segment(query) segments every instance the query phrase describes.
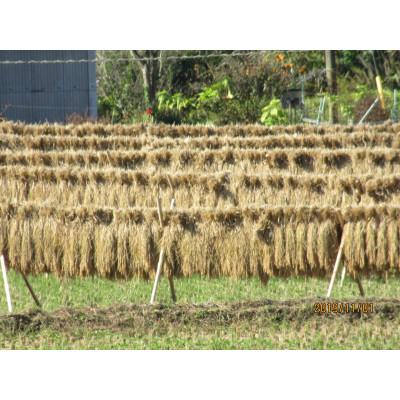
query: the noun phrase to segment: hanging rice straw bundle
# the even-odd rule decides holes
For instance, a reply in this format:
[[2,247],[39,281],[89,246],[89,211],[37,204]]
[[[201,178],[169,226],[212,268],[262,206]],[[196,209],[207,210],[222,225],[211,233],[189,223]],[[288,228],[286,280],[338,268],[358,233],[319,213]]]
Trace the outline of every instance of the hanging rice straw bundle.
[[295,264],[297,273],[300,271],[304,273],[307,268],[307,229],[305,223],[298,223],[296,230],[296,260]]
[[0,255],[5,254],[7,254],[8,250],[8,230],[9,222],[6,217],[4,218],[0,218]]
[[160,246],[160,248],[164,248],[165,253],[165,257],[164,270],[168,276],[181,275],[182,273],[182,266],[181,254],[179,244],[184,234],[183,230],[181,226],[169,226],[164,228]]
[[245,278],[250,276],[250,264],[249,255],[250,245],[249,240],[251,234],[247,227],[243,226],[227,231],[223,237],[221,249],[225,249],[220,258],[222,265],[222,271],[225,276],[231,276],[235,278]]
[[307,235],[307,261],[311,271],[318,271],[319,267],[318,252],[318,224],[315,222],[311,222],[308,224]]
[[318,231],[318,238],[317,242],[318,248],[318,254],[319,268],[329,272],[332,268],[338,248],[338,244],[337,235],[334,223],[328,220],[326,220],[319,226]]
[[344,245],[343,246],[343,256],[345,260],[345,264],[348,268],[350,272],[354,272],[356,268],[356,262],[357,258],[355,252],[354,244],[355,236],[354,238],[355,228],[355,223],[349,222],[344,225],[343,234]]
[[65,232],[64,226],[57,223],[51,219],[46,221],[43,230],[44,254],[44,259],[47,269],[58,276],[62,276],[62,269],[64,248],[63,243],[66,237]]
[[95,269],[94,262],[94,225],[90,223],[85,223],[82,227],[80,233],[80,242],[81,240],[80,249],[80,262],[79,266],[80,276],[85,276],[92,275]]
[[283,272],[285,268],[285,236],[283,227],[278,225],[279,226],[275,226],[274,235],[274,268],[283,273]]
[[132,272],[133,276],[148,279],[155,274],[158,258],[158,251],[156,241],[158,240],[156,231],[147,223],[139,225],[132,226],[132,231],[129,237],[129,252],[131,256]]
[[46,269],[46,264],[44,255],[45,251],[44,233],[45,219],[38,219],[34,225],[33,230],[33,234],[32,238],[33,242],[35,258],[34,265],[35,267],[33,272],[38,273],[49,272],[47,268]]
[[32,271],[32,269],[34,258],[34,247],[32,241],[32,232],[31,221],[29,220],[21,221],[22,227],[21,249],[20,266],[21,272],[28,273]]
[[265,219],[256,230],[255,234],[261,243],[261,247],[262,251],[261,253],[262,263],[262,269],[264,274],[272,276],[273,275],[274,259],[274,236],[275,228],[271,221]]
[[[189,276],[193,274],[200,274],[201,272],[197,257],[198,251],[200,247],[204,253],[204,258],[207,258],[210,254],[206,253],[208,250],[205,246],[204,238],[203,235],[186,230],[182,236],[179,245],[179,250],[181,262],[181,271],[183,276]],[[193,246],[193,244],[196,240],[197,246]]]
[[114,277],[116,270],[116,260],[115,255],[117,252],[117,242],[113,224],[107,226],[101,225],[97,226],[95,230],[95,265],[97,274],[102,277]]
[[285,234],[285,266],[287,270],[295,272],[296,270],[295,266],[296,262],[296,228],[294,222],[290,222],[286,225]]
[[367,264],[370,271],[376,269],[377,257],[377,224],[374,218],[368,221],[366,229],[366,254]]
[[388,265],[388,250],[387,229],[387,225],[386,218],[382,218],[379,224],[377,235],[377,253],[376,266],[378,271],[383,271],[387,269]]
[[10,227],[8,241],[8,248],[9,260],[12,267],[16,269],[20,269],[21,249],[21,245],[22,237],[21,226],[20,222],[16,219],[12,219],[9,225]]
[[127,224],[119,224],[117,232],[117,269],[118,277],[126,279],[131,276],[130,265],[129,240],[130,230]]
[[67,227],[67,235],[65,239],[64,255],[63,264],[63,275],[69,277],[78,276],[80,268],[80,237],[77,232],[80,232],[80,227],[75,224],[71,224],[71,225]]
[[263,259],[263,253],[265,244],[261,241],[258,234],[256,230],[253,229],[249,246],[249,262],[250,274],[253,276],[258,276],[264,284],[268,279],[268,273],[264,270]]
[[[214,258],[210,263],[206,263],[210,269],[211,266],[210,276],[217,277],[224,276],[224,269],[223,271],[224,263],[224,259],[226,251],[227,251],[225,246],[224,237],[227,228],[218,223],[213,223],[213,228],[211,237],[212,243],[209,243],[210,251],[214,253]],[[203,223],[201,228],[204,232],[204,234],[207,234],[207,224]]]
[[398,223],[392,220],[388,224],[388,229],[387,227],[388,235],[388,247],[389,265],[389,269],[393,270],[397,269],[399,261],[399,240]]
[[196,258],[198,265],[198,270],[202,276],[213,277],[221,276],[222,275],[219,250],[220,244],[218,243],[221,232],[216,223],[209,224],[203,224],[199,227],[200,239],[198,242],[201,250],[200,254],[196,250]]
[[361,270],[366,268],[366,225],[364,221],[359,221],[354,224],[354,242],[352,243],[354,247],[354,252],[355,264],[356,268]]

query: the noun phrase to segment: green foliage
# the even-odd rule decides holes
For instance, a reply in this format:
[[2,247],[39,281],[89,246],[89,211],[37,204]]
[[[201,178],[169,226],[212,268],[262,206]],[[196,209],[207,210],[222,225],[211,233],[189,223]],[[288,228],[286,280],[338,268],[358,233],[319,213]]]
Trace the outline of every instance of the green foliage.
[[180,92],[173,94],[168,93],[165,89],[156,94],[157,102],[157,106],[156,119],[158,122],[171,123],[182,123],[182,119],[183,113],[187,112],[189,108],[194,108],[194,103],[192,98],[186,97]]
[[98,114],[103,117],[110,120],[112,123],[114,120],[114,114],[117,109],[117,106],[115,100],[112,96],[108,96],[106,95],[104,96],[99,96],[98,99],[98,105],[97,103],[98,109]]
[[[308,76],[314,72],[319,72],[305,82],[307,110],[307,117],[312,118],[318,109],[319,95],[327,91],[326,80],[323,71],[325,66],[324,51],[269,51],[241,57],[222,57],[168,60],[167,56],[210,54],[210,51],[164,51],[165,60],[157,68],[157,96],[155,104],[149,104],[144,96],[142,72],[139,65],[133,59],[129,59],[129,51],[106,51],[97,53],[110,61],[99,64],[97,68],[99,117],[114,123],[125,123],[154,121],[170,123],[208,123],[216,125],[235,123],[255,123],[260,121],[260,113],[264,124],[286,123],[293,122],[293,115],[287,116],[277,103],[272,102],[270,110],[264,106],[280,96],[289,88],[299,88],[302,76]],[[330,100],[336,100],[339,108],[341,124],[354,121],[356,104],[364,100],[376,95],[375,77],[378,72],[384,83],[385,94],[389,108],[393,103],[393,88],[400,87],[400,53],[396,51],[345,50],[337,52],[339,96]],[[144,112],[149,105],[154,108],[154,113],[151,117]],[[326,121],[328,107],[326,107],[323,121]],[[299,111],[295,117],[301,122]]]
[[184,96],[181,92],[171,94],[164,90],[157,93],[157,120],[165,122],[166,119],[171,119],[185,123],[204,123],[211,122],[215,123],[218,114],[224,106],[224,103],[233,99],[233,96],[230,90],[228,79],[225,78],[209,86],[205,86],[200,92],[193,96]]
[[282,107],[281,103],[279,99],[273,98],[262,110],[261,118],[260,119],[263,124],[268,125],[280,125],[288,123],[288,116],[286,112]]
[[[372,104],[373,99],[378,96],[377,90],[374,82],[371,84],[354,84],[356,83],[349,84],[341,80],[339,84],[339,95],[335,96],[330,96],[330,98],[338,104],[339,108],[340,123],[357,123],[360,116],[359,114],[365,112],[370,104]],[[386,104],[386,108],[391,110],[393,103],[393,91],[386,86],[385,85],[383,93]]]
[[205,87],[197,96],[197,108],[213,105],[219,101],[223,99],[222,94],[227,93],[225,98],[230,99],[234,98],[230,92],[228,80],[229,79],[225,78],[215,83],[208,87]]
[[182,93],[169,94],[166,90],[164,90],[157,93],[158,109],[159,111],[163,111],[167,110],[180,112],[186,110],[195,106],[193,99],[185,97]]

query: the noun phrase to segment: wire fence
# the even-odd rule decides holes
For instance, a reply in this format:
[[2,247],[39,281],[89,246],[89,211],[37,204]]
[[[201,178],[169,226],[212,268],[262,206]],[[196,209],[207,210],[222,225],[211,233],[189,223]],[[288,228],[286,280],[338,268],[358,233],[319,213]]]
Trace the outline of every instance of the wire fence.
[[118,57],[112,58],[99,56],[92,59],[65,59],[43,60],[0,60],[0,65],[9,65],[32,64],[50,64],[93,63],[119,62],[128,61],[155,61],[160,60],[164,61],[173,60],[189,60],[204,59],[226,57],[234,57],[259,56],[265,54],[265,51],[250,51],[244,52],[223,53],[198,54],[196,55],[163,55],[143,57],[132,56],[128,57]]
[[[258,50],[256,51],[235,51],[231,53],[217,53],[188,55],[160,55],[152,57],[140,57],[136,56],[124,57],[108,57],[98,56],[92,59],[76,59],[32,60],[0,60],[0,65],[12,65],[47,64],[86,64],[93,63],[97,64],[117,62],[136,61],[150,61],[187,60],[194,60],[218,58],[252,57],[266,55],[267,50]],[[326,68],[321,68],[319,69],[314,69],[294,80],[293,83],[299,85],[303,82],[306,82],[316,78],[324,76],[326,72]]]

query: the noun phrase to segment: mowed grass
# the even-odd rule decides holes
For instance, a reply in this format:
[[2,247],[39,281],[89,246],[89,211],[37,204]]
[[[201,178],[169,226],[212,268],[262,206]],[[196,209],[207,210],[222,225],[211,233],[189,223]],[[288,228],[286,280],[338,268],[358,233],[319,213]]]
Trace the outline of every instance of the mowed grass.
[[[238,280],[231,278],[210,279],[196,276],[189,278],[174,279],[178,302],[183,304],[218,303],[269,299],[274,300],[285,300],[321,297],[325,296],[329,283],[329,279],[305,278],[271,278],[266,286],[256,278]],[[45,311],[51,311],[64,307],[105,307],[117,304],[140,304],[149,303],[153,282],[140,280],[114,281],[98,278],[83,278],[59,279],[50,274],[28,277],[32,287],[38,296]],[[385,298],[400,298],[400,278],[389,278],[387,282],[379,278],[362,279],[365,292],[367,297]],[[7,273],[15,312],[23,312],[35,307],[34,303],[26,287],[21,275],[12,270]],[[340,278],[338,275],[332,294],[332,298],[359,298],[358,285],[352,280],[346,277],[342,288],[339,283]],[[162,276],[157,295],[157,301],[161,303],[171,303],[168,281]],[[2,279],[0,289],[0,315],[7,313],[7,307]]]
[[230,350],[234,349],[243,350],[255,349],[259,350],[288,349],[296,350],[311,349],[343,350],[350,349],[364,349],[369,350],[400,349],[400,341],[399,322],[388,321],[372,322],[361,321],[353,323],[332,320],[319,323],[311,321],[300,324],[287,322],[254,327],[248,324],[243,324],[227,327],[217,327],[212,331],[189,327],[178,328],[160,332],[156,329],[146,332],[117,332],[110,330],[91,330],[81,329],[63,332],[47,329],[34,333],[25,334],[21,333],[13,336],[0,334],[0,344],[2,349],[61,349],[65,350],[74,349],[106,350],[111,349],[150,350],[187,349]]
[[[0,348],[17,349],[393,349],[400,348],[399,320],[378,316],[373,318],[351,320],[344,318],[313,318],[302,321],[298,319],[275,321],[259,318],[240,320],[228,324],[221,321],[211,324],[176,323],[160,324],[155,323],[122,330],[96,329],[84,325],[67,329],[54,329],[46,327],[36,330],[12,333],[0,331]],[[325,296],[329,280],[310,278],[271,279],[265,287],[258,279],[241,280],[229,279],[211,279],[193,277],[186,279],[175,279],[175,285],[179,304],[201,304],[208,303],[219,304],[255,300],[280,300],[313,298]],[[58,280],[52,275],[28,278],[42,303],[44,311],[49,312],[62,308],[97,307],[107,307],[118,304],[144,304],[149,302],[152,283],[139,280],[123,281],[112,281],[96,278]],[[382,279],[362,279],[367,298],[400,298],[400,280],[396,278]],[[11,270],[8,275],[15,313],[24,313],[36,308],[20,275]],[[347,277],[342,288],[337,280],[332,296],[336,300],[342,299],[360,301],[357,284]],[[171,306],[168,282],[163,276],[157,298],[158,302]],[[7,315],[7,310],[2,281],[0,291],[0,315]]]

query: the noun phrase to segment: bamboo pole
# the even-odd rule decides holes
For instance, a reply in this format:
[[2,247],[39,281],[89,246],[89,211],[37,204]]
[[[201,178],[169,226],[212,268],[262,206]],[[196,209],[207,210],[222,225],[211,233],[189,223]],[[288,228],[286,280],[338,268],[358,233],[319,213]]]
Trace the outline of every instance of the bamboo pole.
[[355,280],[358,286],[360,294],[361,297],[365,297],[365,292],[360,279],[358,275],[357,277],[356,275]]
[[37,306],[37,307],[42,308],[41,304],[38,298],[34,292],[33,289],[30,284],[26,276],[21,272],[21,274],[26,285],[34,301]]
[[358,123],[358,125],[362,124],[379,101],[379,97],[377,97],[365,113],[362,117],[361,119]]
[[[172,301],[175,303],[177,300],[173,278],[173,276],[169,274],[168,278],[170,289]],[[174,188],[172,184],[171,180],[169,176],[167,176],[167,179],[172,192],[172,197],[170,205],[170,210],[172,210],[175,208],[176,204],[175,193]]]
[[156,297],[156,295],[160,278],[161,274],[161,271],[164,260],[164,248],[162,248],[160,254],[159,260],[158,262],[156,274],[153,286],[150,302],[150,304],[154,304]]
[[[170,289],[172,301],[175,303],[177,300],[174,283],[172,275],[168,275],[168,278]],[[176,204],[175,198],[174,196],[171,200],[170,207],[171,210],[175,208],[175,202]]]
[[329,298],[331,295],[331,291],[332,293],[333,286],[337,272],[341,259],[343,250],[344,242],[344,236],[343,234],[341,241],[336,260],[332,274],[327,293],[326,298]]
[[5,261],[5,259],[3,255],[1,255],[0,258],[1,267],[5,290],[7,304],[9,313],[12,313],[13,310],[11,298],[9,286],[7,275],[7,271]]
[[[165,251],[164,248],[161,248],[159,259],[157,266],[157,268],[154,282],[151,295],[150,304],[154,304],[156,297],[158,287],[161,275],[161,270],[163,265],[164,259],[164,255]],[[160,226],[163,227],[163,222],[162,209],[160,195],[160,191],[158,188],[157,201],[157,208]]]
[[376,83],[378,94],[380,101],[382,110],[383,109],[385,109],[385,104],[383,90],[381,78],[378,74],[376,77]]
[[[150,304],[154,304],[155,302],[158,287],[161,276],[161,273],[164,261],[165,255],[165,250],[163,247],[160,252],[159,260],[157,266],[156,274],[151,295]],[[157,206],[159,221],[161,228],[164,228],[164,223],[160,195],[160,191],[158,191],[157,202]],[[170,274],[168,277],[172,301],[176,303],[176,298],[177,300],[173,279],[173,278]],[[171,199],[170,207],[171,211],[175,206],[175,197]]]
[[343,287],[343,285],[346,273],[346,268],[347,267],[343,266],[341,274],[340,287]]
[[177,299],[174,285],[173,276],[171,275],[169,275],[168,278],[171,294],[172,301],[175,302],[177,301]]

